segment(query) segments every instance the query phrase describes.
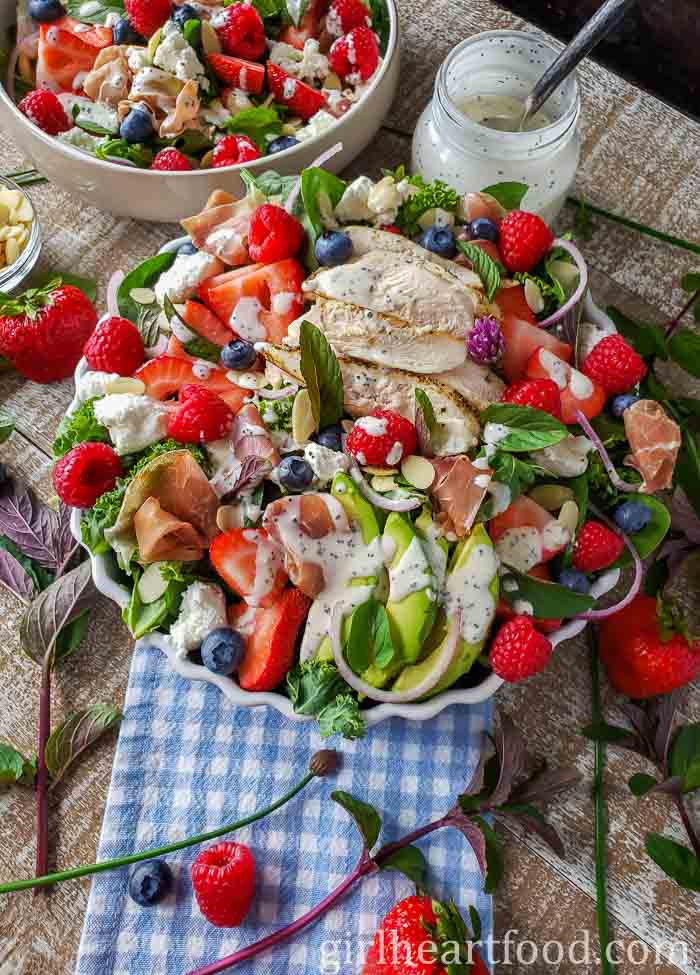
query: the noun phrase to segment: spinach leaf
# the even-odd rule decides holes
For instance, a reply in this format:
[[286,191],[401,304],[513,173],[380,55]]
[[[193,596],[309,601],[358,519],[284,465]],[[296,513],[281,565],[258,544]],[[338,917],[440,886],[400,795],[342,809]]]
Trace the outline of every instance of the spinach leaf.
[[384,56],[388,48],[390,33],[390,20],[386,0],[368,0],[372,23],[372,28],[379,38],[380,54]]
[[528,452],[555,445],[568,436],[569,432],[566,426],[550,414],[535,408],[510,404],[492,404],[481,414],[482,424],[492,423],[507,427],[507,432],[497,443],[499,451],[520,452]]
[[321,214],[325,212],[332,212],[340,201],[347,186],[346,182],[333,174],[319,167],[310,167],[302,171],[300,193],[304,211],[299,214],[308,234],[307,262],[311,268],[317,267],[314,249],[316,238],[325,231]]
[[335,424],[343,415],[343,381],[339,364],[334,352],[323,333],[309,321],[303,321],[300,329],[301,371],[310,397],[312,412],[319,428]]
[[279,108],[275,105],[261,106],[242,110],[225,123],[224,127],[228,133],[248,136],[258,147],[261,151],[265,151],[269,142],[282,131],[283,123]]
[[501,593],[511,605],[520,600],[530,603],[534,617],[548,619],[569,618],[592,608],[595,601],[591,596],[580,594],[556,583],[544,582],[508,566],[508,570],[501,587]]
[[173,265],[177,257],[177,253],[162,253],[149,258],[130,272],[123,280],[118,290],[117,301],[120,315],[135,324],[143,334],[143,330],[160,314],[160,307],[155,303],[151,306],[144,306],[134,301],[131,297],[131,292],[137,289],[147,289],[152,287],[161,275]]
[[[665,505],[655,497],[643,494],[625,494],[625,500],[641,503],[651,511],[651,519],[645,528],[640,531],[629,536],[641,558],[646,558],[656,550],[666,536],[670,528],[671,522],[671,514]],[[622,554],[614,564],[614,567],[625,567],[632,564],[632,556],[626,547]]]
[[481,192],[492,196],[505,209],[510,211],[519,208],[528,190],[528,185],[524,183],[511,181],[504,181],[485,187]]
[[457,245],[470,262],[474,271],[481,280],[487,302],[492,301],[501,283],[501,267],[488,254],[474,243],[458,240]]

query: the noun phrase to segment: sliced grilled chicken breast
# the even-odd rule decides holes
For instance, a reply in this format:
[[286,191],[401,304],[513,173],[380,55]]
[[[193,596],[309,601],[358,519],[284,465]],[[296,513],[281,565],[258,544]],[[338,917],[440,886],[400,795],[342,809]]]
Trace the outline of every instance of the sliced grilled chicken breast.
[[461,365],[454,369],[443,372],[434,378],[452,388],[480,410],[486,409],[490,404],[500,401],[506,385],[496,374],[486,367],[478,364],[467,358]]
[[[380,407],[393,410],[413,421],[415,416],[415,389],[419,387],[425,390],[431,401],[440,429],[435,451],[442,455],[463,453],[477,444],[480,428],[478,413],[481,407],[476,401],[471,401],[435,377],[421,376],[401,370],[384,368],[361,360],[338,357],[344,384],[344,408],[350,416],[365,416]],[[298,351],[262,343],[259,348],[269,365],[294,379],[296,383],[304,384]]]

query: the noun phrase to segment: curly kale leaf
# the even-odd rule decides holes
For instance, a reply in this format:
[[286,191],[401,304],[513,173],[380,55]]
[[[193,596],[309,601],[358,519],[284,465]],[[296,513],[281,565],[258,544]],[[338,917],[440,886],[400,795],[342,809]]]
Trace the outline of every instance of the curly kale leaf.
[[287,676],[287,689],[296,713],[317,717],[322,737],[339,734],[347,738],[361,738],[366,732],[365,722],[360,712],[357,700],[332,662],[315,659],[298,665]]
[[95,417],[94,406],[97,398],[92,398],[82,403],[79,408],[69,415],[64,416],[58,428],[53,445],[53,454],[56,459],[61,458],[75,446],[84,442],[94,442],[109,443],[109,433],[106,427],[99,423]]
[[419,186],[418,191],[406,199],[399,209],[396,222],[401,231],[409,236],[413,236],[421,230],[418,221],[427,211],[436,208],[440,208],[449,212],[455,212],[458,205],[459,197],[456,191],[439,179],[428,185],[414,176],[410,182],[415,186]]
[[295,397],[293,395],[279,400],[265,400],[261,413],[263,421],[268,429],[275,432],[284,432],[291,433],[292,427],[292,410]]

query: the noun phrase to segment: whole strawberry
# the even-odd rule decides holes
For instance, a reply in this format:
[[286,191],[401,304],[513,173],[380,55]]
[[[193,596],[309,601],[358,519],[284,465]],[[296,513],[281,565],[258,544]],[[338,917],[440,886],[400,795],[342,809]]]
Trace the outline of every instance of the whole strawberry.
[[112,316],[100,321],[85,346],[84,355],[91,369],[104,372],[116,373],[122,376],[130,376],[144,361],[144,345],[141,335],[135,325],[126,319],[116,316]]
[[603,524],[597,521],[589,520],[580,529],[575,540],[573,556],[573,567],[585,573],[595,572],[608,568],[620,557],[624,548],[624,542],[621,536]]
[[395,905],[383,920],[370,946],[361,975],[446,975],[447,970],[472,975],[488,975],[488,970],[471,940],[469,933],[454,904],[444,904],[427,896],[414,895],[406,898]]
[[645,595],[638,595],[626,608],[601,622],[599,630],[599,650],[611,683],[619,691],[629,697],[637,699],[666,694],[695,680],[700,674],[700,643],[688,635],[683,620],[678,617],[670,606]]
[[502,396],[502,402],[535,408],[548,413],[560,420],[562,419],[562,406],[559,388],[553,380],[547,379],[526,379],[519,380],[507,387]]
[[82,355],[85,344],[95,328],[97,321],[96,309],[82,291],[75,287],[61,284],[59,278],[43,288],[30,290],[15,298],[0,297],[0,353],[25,377],[40,383],[47,383],[71,376]]
[[526,272],[535,267],[552,245],[554,238],[552,232],[543,220],[535,214],[523,211],[513,210],[502,219],[500,227],[499,248],[503,262],[508,270]]
[[605,389],[608,394],[619,394],[627,392],[643,379],[647,372],[647,368],[643,360],[621,335],[608,335],[595,345],[584,361],[582,367],[582,372]]
[[526,615],[519,615],[503,625],[498,631],[490,649],[490,661],[493,671],[506,682],[519,682],[543,670],[548,663],[552,650],[551,642],[535,628],[533,617]]
[[255,861],[249,849],[243,844],[232,842],[222,842],[201,852],[192,865],[191,874],[196,900],[200,910],[210,923],[218,927],[234,927],[240,925],[250,909],[255,887]]

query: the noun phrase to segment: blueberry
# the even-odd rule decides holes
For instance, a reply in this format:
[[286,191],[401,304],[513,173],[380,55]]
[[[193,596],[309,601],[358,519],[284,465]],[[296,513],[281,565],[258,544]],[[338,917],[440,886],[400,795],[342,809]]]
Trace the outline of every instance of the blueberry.
[[347,234],[337,231],[326,231],[317,238],[315,245],[315,255],[319,264],[323,266],[334,266],[342,264],[350,258],[353,248],[352,241]]
[[342,429],[339,425],[334,425],[323,428],[319,431],[316,438],[318,444],[333,451],[342,452]]
[[120,129],[120,136],[128,142],[136,144],[148,141],[154,135],[154,129],[152,117],[148,111],[140,108],[136,108],[131,110],[122,123]]
[[499,229],[496,223],[488,218],[483,217],[474,219],[469,225],[469,230],[473,239],[487,240],[496,243],[499,238]]
[[559,584],[574,592],[586,595],[590,590],[590,583],[585,573],[572,568],[564,568],[559,574],[557,580]]
[[433,226],[423,232],[418,239],[418,243],[424,248],[441,256],[446,258],[450,258],[454,257],[457,251],[454,234],[451,229],[447,227]]
[[207,668],[214,673],[227,676],[237,670],[245,650],[245,643],[243,637],[235,630],[229,627],[220,627],[210,632],[201,645],[201,653],[202,661]]
[[288,135],[284,135],[276,138],[269,143],[267,149],[267,154],[274,154],[300,144],[299,140],[292,136]]
[[41,23],[47,23],[52,22],[66,15],[66,11],[62,4],[57,0],[29,0],[28,10],[31,17],[35,20]]
[[629,500],[616,508],[613,515],[613,519],[618,527],[624,532],[628,534],[635,534],[643,530],[650,522],[652,515],[650,508],[640,501]]
[[227,344],[222,350],[220,358],[223,366],[228,369],[239,370],[244,370],[250,368],[254,363],[257,355],[253,344],[247,341],[241,339],[237,339]]
[[113,43],[116,45],[146,45],[146,40],[132,25],[128,17],[122,17],[113,28]]
[[157,903],[167,896],[173,885],[173,876],[170,868],[166,862],[161,860],[151,860],[137,864],[131,872],[129,878],[129,895],[137,903],[143,906],[150,906]]
[[314,478],[313,470],[307,461],[297,456],[286,456],[280,463],[277,468],[279,482],[287,491],[300,492],[309,488]]
[[198,253],[198,249],[196,245],[190,240],[180,246],[177,251],[178,255],[184,255],[189,256]]
[[196,9],[189,4],[183,4],[173,15],[172,20],[182,29],[189,20],[199,20],[200,17]]
[[640,397],[632,394],[622,394],[614,397],[611,402],[610,409],[613,415],[620,418],[626,410],[640,399]]

